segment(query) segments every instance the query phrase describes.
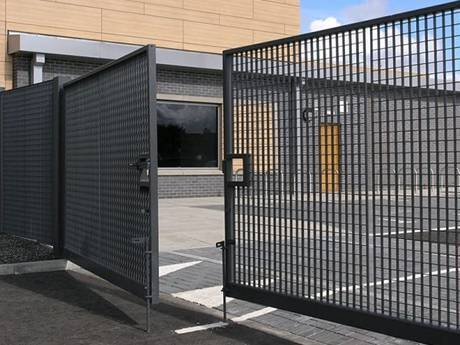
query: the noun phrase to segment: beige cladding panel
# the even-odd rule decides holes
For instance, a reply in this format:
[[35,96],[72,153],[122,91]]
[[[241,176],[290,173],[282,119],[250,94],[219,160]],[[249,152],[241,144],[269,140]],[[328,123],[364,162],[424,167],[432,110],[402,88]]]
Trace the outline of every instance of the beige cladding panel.
[[150,39],[149,43],[158,43],[190,49],[212,51],[254,43],[262,40],[277,38],[296,31],[299,26],[299,7],[294,1],[254,0],[0,0],[0,13],[6,20],[7,30],[23,30],[28,32],[81,38],[102,39],[109,36],[116,42],[137,43],[143,39]]
[[7,0],[6,5],[6,21],[17,23],[51,27],[58,29],[61,28],[81,31],[100,32],[101,28],[101,11],[93,8],[38,0]]
[[253,30],[264,31],[269,32],[282,33],[286,30],[284,24],[273,23],[269,22],[260,21],[252,19],[237,17],[233,16],[221,15],[220,18],[220,24],[227,26],[238,27]]
[[220,4],[222,0],[183,0],[185,9],[197,10],[198,11],[209,12],[213,13],[220,14]]
[[[0,0],[0,23],[2,23],[0,46],[2,50],[0,61],[7,60],[6,53],[5,36],[7,31],[15,31],[78,38],[137,44],[155,44],[162,47],[219,53],[226,49],[291,35],[299,32],[299,17],[300,9],[298,0]],[[12,75],[11,66],[4,64],[0,70],[0,86],[6,85],[6,80],[10,80]]]
[[220,14],[240,17],[247,18],[253,18],[253,0],[234,0],[230,1],[226,0],[222,0],[220,8]]
[[0,20],[4,21],[6,12],[6,0],[0,0],[0,18],[1,18]]
[[158,16],[170,18],[193,21],[204,23],[219,24],[219,16],[220,15],[206,12],[180,8],[176,8],[158,5],[150,4],[145,4],[145,12],[147,15]]
[[300,16],[299,7],[290,5],[277,3],[269,1],[259,0],[254,0],[254,18],[258,20],[287,24],[294,25],[299,25]]
[[182,8],[184,3],[184,0],[139,0],[147,4],[154,4],[167,6],[172,7],[177,7]]
[[224,43],[226,47],[249,44],[253,42],[253,31],[245,29],[241,29],[201,23],[189,22],[184,22],[184,41],[187,43],[195,43],[203,45],[208,45],[212,46]]
[[102,17],[102,33],[118,34],[127,36],[151,38],[153,39],[158,38],[163,40],[176,41],[183,41],[183,34],[182,21],[175,19],[160,17],[155,17],[130,13],[126,13],[115,11],[103,10]]
[[56,3],[63,3],[81,6],[89,7],[93,7],[99,9],[107,9],[120,11],[125,12],[144,13],[144,6],[146,5],[138,0],[55,0]]

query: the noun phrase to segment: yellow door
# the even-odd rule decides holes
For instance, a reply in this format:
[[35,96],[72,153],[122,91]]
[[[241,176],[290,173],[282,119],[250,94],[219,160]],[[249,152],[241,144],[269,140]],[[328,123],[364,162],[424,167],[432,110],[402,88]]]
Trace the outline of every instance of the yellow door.
[[320,148],[321,170],[321,188],[323,192],[336,192],[340,191],[340,125],[332,123],[325,123],[320,125]]

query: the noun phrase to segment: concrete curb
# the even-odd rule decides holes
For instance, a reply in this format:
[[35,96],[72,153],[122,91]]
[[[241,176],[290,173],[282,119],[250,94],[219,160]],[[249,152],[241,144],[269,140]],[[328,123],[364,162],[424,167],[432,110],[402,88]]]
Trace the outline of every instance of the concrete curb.
[[31,273],[62,271],[67,270],[68,265],[67,260],[59,259],[61,260],[52,260],[32,262],[28,262],[8,264],[4,264],[0,265],[0,276],[5,275],[15,275]]

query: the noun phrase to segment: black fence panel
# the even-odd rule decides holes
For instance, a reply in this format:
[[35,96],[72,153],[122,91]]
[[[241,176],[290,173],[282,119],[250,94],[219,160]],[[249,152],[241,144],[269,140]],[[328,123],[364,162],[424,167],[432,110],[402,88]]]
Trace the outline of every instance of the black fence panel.
[[0,182],[0,232],[30,239],[54,246],[58,249],[58,211],[59,127],[59,86],[62,82],[58,79],[0,93]]
[[452,3],[328,30],[226,51],[224,58],[225,83],[226,227],[225,293],[230,296],[433,344],[460,344],[460,210],[459,203],[460,181],[460,98],[460,1]]
[[158,296],[157,185],[155,90],[155,47],[148,46],[108,65],[88,75],[64,85],[64,104],[65,108],[64,143],[65,148],[63,198],[64,202],[63,223],[65,231],[64,246],[65,257],[139,296],[156,301]]

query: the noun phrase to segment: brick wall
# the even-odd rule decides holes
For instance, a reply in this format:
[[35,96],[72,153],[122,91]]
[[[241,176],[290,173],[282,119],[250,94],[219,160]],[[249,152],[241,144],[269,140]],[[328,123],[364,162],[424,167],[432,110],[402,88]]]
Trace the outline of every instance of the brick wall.
[[104,64],[104,61],[90,62],[86,61],[84,62],[73,60],[67,60],[51,58],[46,57],[46,62],[43,68],[43,76],[44,80],[52,79],[58,76],[66,77],[72,79],[74,79],[82,75],[86,74],[100,66]]
[[[223,83],[222,74],[218,72],[195,72],[182,70],[178,70],[164,67],[159,67],[157,75],[157,87],[158,93],[191,96],[222,98],[223,90]],[[48,80],[58,76],[64,76],[73,79],[91,71],[105,63],[104,61],[81,61],[65,59],[59,59],[46,57],[46,62],[43,69],[43,74],[44,80]],[[14,88],[28,85],[30,81],[30,68],[31,56],[17,55],[13,59],[13,84]]]
[[17,55],[13,55],[13,88],[15,88],[29,85],[30,81],[30,69],[31,57],[27,56]]
[[194,72],[168,69],[159,67],[157,78],[157,92],[163,94],[170,94],[191,96],[210,97],[223,98],[223,78],[221,73],[203,72],[198,73]]
[[224,192],[224,180],[223,175],[186,175],[182,176],[159,176],[159,198],[172,198],[195,197],[218,196],[223,196]]

